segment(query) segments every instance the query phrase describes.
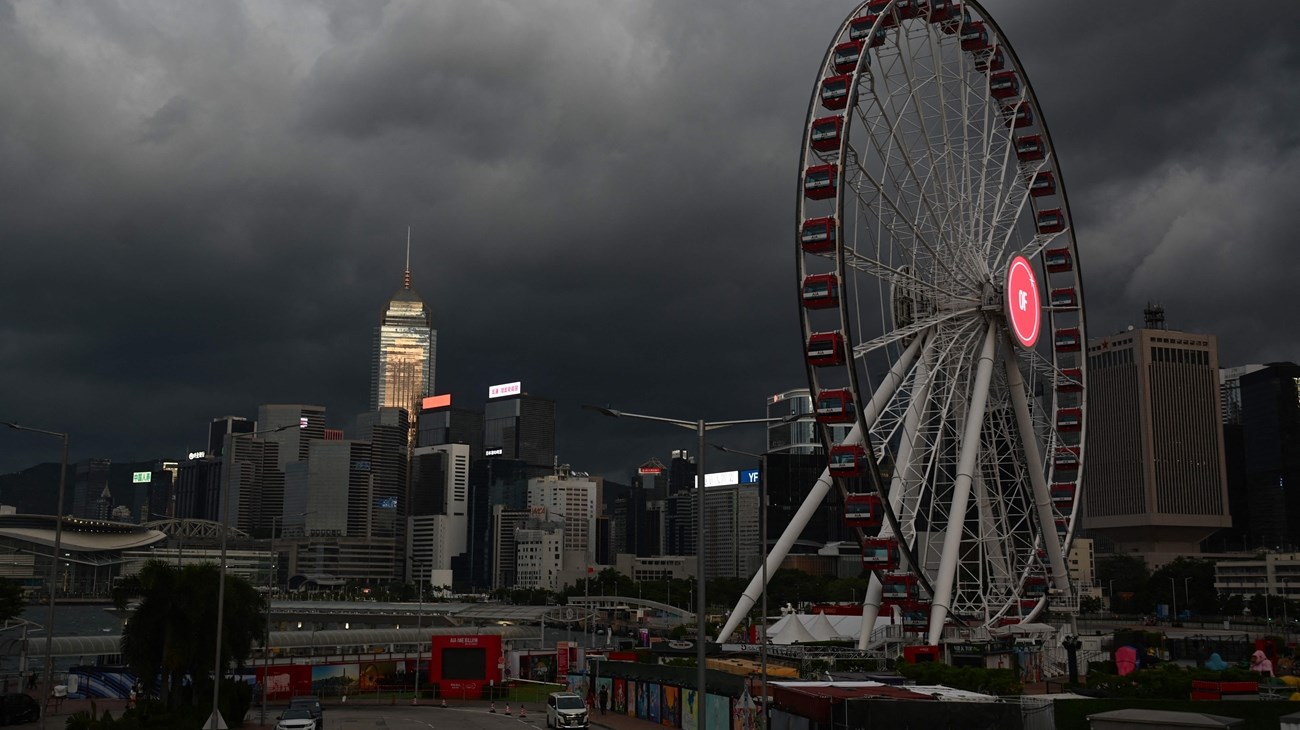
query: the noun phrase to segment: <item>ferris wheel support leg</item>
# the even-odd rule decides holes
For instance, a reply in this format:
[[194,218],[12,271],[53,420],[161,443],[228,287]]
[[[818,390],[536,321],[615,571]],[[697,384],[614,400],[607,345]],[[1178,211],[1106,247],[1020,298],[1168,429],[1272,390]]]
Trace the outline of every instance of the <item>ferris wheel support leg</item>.
[[883,593],[883,585],[877,572],[873,571],[870,576],[869,583],[863,605],[861,630],[857,645],[857,650],[866,650],[877,621],[881,607],[881,601]]
[[[834,484],[828,469],[824,469],[766,558],[766,571],[761,566],[739,598],[727,621],[718,634],[718,642],[731,635],[752,609],[765,587],[763,579],[764,573],[771,578]],[[924,338],[923,334],[916,337],[891,368],[870,401],[863,409],[863,421],[870,427],[897,390],[905,374],[910,368]],[[862,443],[862,434],[859,426],[855,425],[846,438],[845,444]]]
[[[891,479],[889,490],[890,510],[896,515],[903,515],[910,486],[917,478],[917,457],[924,452],[920,424],[929,399],[933,379],[928,365],[931,357],[930,346],[928,342],[916,367],[913,381],[914,385],[911,401],[904,417],[902,437],[897,460],[898,467]],[[906,534],[893,534],[896,539],[904,542],[912,538]],[[910,566],[916,573],[921,571],[921,565]],[[907,556],[907,551],[902,551],[903,556]],[[900,527],[904,520],[900,517]],[[910,521],[913,516],[906,515]]]
[[1061,542],[1054,537],[1056,533],[1055,518],[1052,511],[1050,491],[1041,467],[1041,457],[1025,390],[1025,383],[1008,338],[1004,340],[1005,345],[1003,357],[1011,399],[1028,469],[1036,512],[1044,545],[1051,568],[1054,588],[1069,592],[1069,576],[1065,565]]
[[975,375],[972,391],[972,397],[963,431],[957,470],[937,577],[933,585],[934,594],[929,623],[928,644],[937,645],[942,636],[945,618],[950,613],[958,562],[960,557],[960,546],[971,489],[973,472],[979,449],[997,339],[997,330],[990,323],[987,328]]

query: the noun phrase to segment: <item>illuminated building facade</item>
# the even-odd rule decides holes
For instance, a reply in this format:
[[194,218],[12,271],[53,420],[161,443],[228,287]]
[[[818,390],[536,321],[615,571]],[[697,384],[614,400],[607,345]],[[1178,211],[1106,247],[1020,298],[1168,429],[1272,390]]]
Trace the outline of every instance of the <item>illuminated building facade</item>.
[[[393,296],[375,332],[372,364],[370,410],[375,411],[385,407],[403,407],[410,414],[420,413],[422,398],[434,393],[437,333],[432,327],[430,311],[411,287],[411,279],[408,244],[407,266],[403,279],[403,286]],[[409,440],[415,440],[413,431]]]

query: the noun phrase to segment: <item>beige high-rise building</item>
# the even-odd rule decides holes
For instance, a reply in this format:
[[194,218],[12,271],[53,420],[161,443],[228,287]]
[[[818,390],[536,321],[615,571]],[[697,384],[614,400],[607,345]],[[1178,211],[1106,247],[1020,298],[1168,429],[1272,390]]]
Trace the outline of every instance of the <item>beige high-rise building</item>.
[[1118,551],[1142,556],[1153,569],[1179,556],[1199,553],[1199,543],[1217,530],[1231,526],[1228,505],[1216,338],[1210,335],[1142,327],[1089,343],[1089,418],[1086,462],[1083,475],[1085,519],[1084,526],[1090,535],[1110,539]]
[[[405,408],[408,414],[419,414],[421,399],[434,393],[437,333],[432,327],[430,310],[411,288],[411,278],[408,241],[407,261],[402,286],[393,296],[375,332],[371,379],[370,411],[388,407]],[[412,416],[409,443],[414,443],[415,420]]]

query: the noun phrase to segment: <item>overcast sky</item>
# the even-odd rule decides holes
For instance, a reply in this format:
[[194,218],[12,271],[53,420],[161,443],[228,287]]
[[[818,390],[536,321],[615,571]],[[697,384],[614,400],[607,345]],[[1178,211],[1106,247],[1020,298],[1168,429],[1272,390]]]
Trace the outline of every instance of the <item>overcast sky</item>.
[[[72,433],[72,460],[176,458],[203,447],[208,420],[228,413],[253,417],[260,402],[325,405],[331,426],[349,427],[368,401],[371,333],[402,274],[406,228],[411,225],[414,287],[431,307],[438,336],[437,388],[463,406],[482,407],[488,385],[513,381],[558,402],[560,461],[623,481],[637,463],[693,444],[693,434],[581,412],[583,402],[684,419],[760,418],[768,395],[805,384],[795,297],[794,207],[802,125],[823,53],[853,2],[752,0],[435,0],[428,2],[149,2],[0,0],[0,419]],[[1140,323],[1145,301],[1160,301],[1171,327],[1218,334],[1223,364],[1300,359],[1295,288],[1300,252],[1294,221],[1300,188],[1300,3],[1273,0],[1240,10],[1224,2],[1060,2],[988,0],[986,7],[1009,37],[1039,97],[1070,192],[1093,337]],[[59,458],[57,441],[0,432],[0,473]],[[713,439],[742,448],[762,447],[752,426]]]

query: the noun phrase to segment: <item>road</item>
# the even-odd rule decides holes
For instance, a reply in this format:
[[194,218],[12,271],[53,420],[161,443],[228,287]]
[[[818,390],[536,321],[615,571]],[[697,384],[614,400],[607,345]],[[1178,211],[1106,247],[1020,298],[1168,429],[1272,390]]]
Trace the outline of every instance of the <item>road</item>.
[[[545,712],[529,712],[523,720],[517,716],[518,707],[512,708],[516,714],[508,715],[503,714],[504,705],[499,705],[497,713],[488,712],[485,706],[472,706],[461,708],[442,708],[434,706],[398,705],[360,705],[349,707],[330,705],[324,712],[324,726],[329,730],[369,730],[373,728],[389,730],[417,730],[423,728],[466,730],[545,730]],[[268,719],[273,721],[280,708],[274,708]],[[256,718],[255,710],[251,715]]]

